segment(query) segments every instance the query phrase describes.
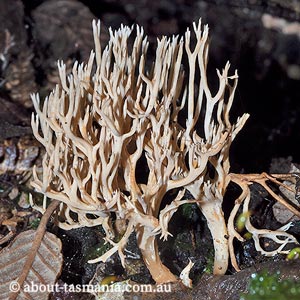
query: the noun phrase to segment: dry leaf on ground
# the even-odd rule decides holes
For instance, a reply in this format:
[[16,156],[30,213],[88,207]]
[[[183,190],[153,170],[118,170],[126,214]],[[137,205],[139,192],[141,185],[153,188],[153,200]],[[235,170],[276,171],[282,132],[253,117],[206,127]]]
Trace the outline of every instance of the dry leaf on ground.
[[[34,292],[26,292],[26,290],[34,284],[43,288],[47,285],[52,286],[54,285],[62,267],[63,259],[61,252],[61,241],[54,235],[48,232],[46,232],[24,283],[16,299],[21,300],[25,299],[44,300],[48,299],[49,294],[47,291],[43,292],[38,291]],[[32,246],[36,231],[31,230],[20,233],[9,246],[1,250],[0,255],[0,299],[6,300],[9,299],[10,288],[18,288],[16,280],[19,277]]]

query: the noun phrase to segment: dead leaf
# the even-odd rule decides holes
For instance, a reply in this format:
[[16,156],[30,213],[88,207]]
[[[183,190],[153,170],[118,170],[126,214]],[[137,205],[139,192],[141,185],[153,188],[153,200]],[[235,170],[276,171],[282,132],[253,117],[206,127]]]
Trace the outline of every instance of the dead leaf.
[[[47,285],[52,287],[55,283],[57,278],[61,271],[63,260],[61,252],[62,245],[60,240],[54,235],[48,232],[46,232],[39,248],[35,256],[34,260],[22,287],[16,299],[21,300],[25,299],[44,300],[48,299],[49,293],[45,291],[28,292],[34,284],[43,288]],[[26,261],[28,254],[31,250],[33,242],[35,238],[36,232],[35,230],[31,230],[20,233],[11,244],[0,251],[0,299],[6,300],[9,299],[10,289],[10,284],[13,289],[12,282],[16,282],[22,271]]]

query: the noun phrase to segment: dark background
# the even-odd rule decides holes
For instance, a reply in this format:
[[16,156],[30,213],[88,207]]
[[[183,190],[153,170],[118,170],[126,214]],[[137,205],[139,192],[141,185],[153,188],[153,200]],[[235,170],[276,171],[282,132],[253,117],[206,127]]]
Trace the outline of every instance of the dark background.
[[[51,80],[55,81],[56,60],[61,59],[71,62],[75,59],[86,60],[93,43],[91,36],[91,19],[100,18],[104,27],[118,28],[121,22],[128,25],[136,23],[143,26],[151,43],[150,47],[154,53],[156,37],[162,35],[183,34],[188,26],[201,17],[204,24],[209,23],[211,39],[209,69],[209,81],[213,87],[217,79],[214,69],[223,67],[228,59],[231,63],[232,73],[237,69],[240,77],[232,114],[232,120],[246,111],[251,115],[244,128],[233,143],[231,154],[232,172],[259,172],[268,170],[272,158],[292,156],[294,162],[300,162],[300,152],[299,117],[300,111],[299,94],[300,72],[300,23],[300,2],[275,0],[266,1],[252,0],[245,1],[225,0],[192,1],[188,0],[141,0],[119,1],[113,0],[99,1],[88,0],[76,1],[68,0],[48,1],[36,0],[10,1],[2,0],[0,6],[7,3],[6,10],[10,11],[3,17],[1,30],[8,29],[16,40],[15,50],[9,57],[10,65],[1,71],[9,83],[10,67],[17,61],[28,61],[27,81],[22,96],[15,96],[11,87],[7,84],[0,86],[0,94],[6,101],[22,103],[27,99],[29,92],[39,92],[45,96],[51,87]],[[275,20],[268,28],[262,21],[266,14]],[[31,111],[30,102],[26,101],[26,113]],[[3,39],[0,34],[0,47]],[[20,49],[25,58],[21,58]]]

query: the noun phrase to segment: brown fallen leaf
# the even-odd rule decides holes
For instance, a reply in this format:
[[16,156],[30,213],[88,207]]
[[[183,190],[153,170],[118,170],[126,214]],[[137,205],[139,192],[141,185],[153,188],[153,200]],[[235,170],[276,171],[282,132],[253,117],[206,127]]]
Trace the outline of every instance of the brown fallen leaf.
[[[53,287],[57,278],[61,271],[63,260],[61,252],[62,245],[60,240],[54,235],[45,231],[46,225],[49,218],[58,205],[54,200],[49,206],[43,217],[37,230],[31,230],[20,233],[12,242],[11,244],[0,251],[0,300],[15,299],[21,300],[25,299],[44,300],[48,299],[49,293],[48,287]],[[31,289],[37,286],[37,291]]]

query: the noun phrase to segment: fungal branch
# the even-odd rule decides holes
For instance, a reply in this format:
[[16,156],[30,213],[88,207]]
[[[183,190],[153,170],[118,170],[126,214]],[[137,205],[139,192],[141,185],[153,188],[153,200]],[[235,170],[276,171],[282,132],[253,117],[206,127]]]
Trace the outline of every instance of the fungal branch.
[[[189,75],[188,100],[188,117],[186,126],[185,137],[190,144],[195,146],[195,151],[193,157],[193,166],[203,166],[201,174],[186,187],[197,201],[199,207],[206,218],[208,226],[211,232],[215,249],[214,270],[214,274],[224,274],[228,266],[229,250],[227,237],[228,235],[227,228],[222,208],[223,198],[229,180],[228,176],[230,164],[229,163],[229,152],[230,146],[237,133],[241,130],[249,116],[245,114],[232,125],[229,119],[229,113],[231,108],[238,79],[237,70],[232,76],[228,75],[230,64],[226,64],[222,72],[217,71],[219,82],[219,86],[215,95],[213,96],[207,82],[208,48],[208,28],[206,25],[202,33],[200,24],[194,24],[194,30],[197,36],[197,43],[193,51],[190,48],[190,31],[186,31],[186,43],[185,45],[189,60],[189,67],[190,71]],[[198,86],[199,90],[196,101],[194,95],[197,74],[199,78]],[[203,128],[193,128],[200,123]],[[199,116],[203,116],[204,120],[199,120]],[[230,85],[229,81],[233,81],[233,85]]]
[[[271,182],[276,186],[295,195],[296,194],[295,187],[285,184],[283,180],[293,182],[293,176],[290,174],[273,174],[269,175],[265,173],[259,174],[234,174],[229,174],[230,180],[241,188],[241,192],[239,196],[235,201],[235,205],[231,212],[228,222],[229,244],[231,263],[238,272],[240,269],[236,260],[233,243],[235,238],[236,239],[243,243],[245,240],[237,230],[235,224],[238,213],[242,213],[248,216],[245,221],[245,230],[250,233],[255,245],[256,250],[266,256],[273,256],[278,253],[285,254],[290,253],[286,246],[289,244],[298,243],[296,238],[286,231],[293,225],[292,222],[286,224],[275,230],[256,228],[251,222],[251,212],[250,208],[251,194],[250,185],[256,183],[263,187],[268,192],[270,196],[283,205],[297,216],[300,217],[300,210],[288,201],[282,196],[274,191],[270,185]],[[262,245],[269,244],[272,240],[274,246],[268,249]]]

